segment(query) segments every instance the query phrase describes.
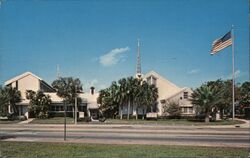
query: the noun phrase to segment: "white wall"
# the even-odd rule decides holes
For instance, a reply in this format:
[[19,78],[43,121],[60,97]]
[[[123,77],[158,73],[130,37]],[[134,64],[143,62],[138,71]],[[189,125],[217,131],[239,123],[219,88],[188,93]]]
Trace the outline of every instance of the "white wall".
[[[26,99],[26,90],[30,90],[37,91],[40,89],[40,83],[39,79],[38,79],[35,77],[31,75],[29,75],[25,77],[20,79],[19,81],[18,79],[18,89],[21,93],[22,98],[25,99]],[[13,84],[15,83],[14,81]]]
[[161,100],[167,98],[176,93],[180,91],[182,89],[180,88],[174,84],[167,80],[166,79],[155,72],[153,71],[152,71],[148,73],[144,76],[144,80],[147,81],[147,78],[151,76],[154,76],[152,77],[156,78],[156,86],[158,89],[158,97],[159,95],[157,102],[158,102],[157,106],[158,110],[158,115],[160,115],[161,116],[163,112],[163,106],[160,101]]
[[[195,114],[195,113],[194,109],[195,110],[190,100],[189,100],[191,96],[192,92],[190,89],[187,89],[183,91],[174,96],[167,100],[167,102],[175,102],[179,103],[180,107],[182,107],[182,112],[184,112],[183,110],[184,106],[186,108],[193,108],[193,111],[194,112],[190,113],[189,109],[187,113],[183,113],[183,115],[191,115]],[[184,98],[184,92],[188,92],[188,98]]]

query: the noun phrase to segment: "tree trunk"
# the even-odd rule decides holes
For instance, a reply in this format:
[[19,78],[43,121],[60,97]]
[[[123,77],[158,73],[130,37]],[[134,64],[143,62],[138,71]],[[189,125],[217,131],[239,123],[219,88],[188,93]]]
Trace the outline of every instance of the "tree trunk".
[[123,113],[122,114],[123,110],[123,106],[121,104],[120,109],[120,118],[122,121],[122,117]]
[[205,118],[205,123],[209,123],[209,112],[207,112]]
[[222,108],[220,108],[220,118],[223,119],[224,111],[224,109]]
[[131,106],[132,111],[132,115],[133,117],[133,112],[134,104],[133,102]]
[[144,114],[145,116],[144,112],[145,114],[144,109],[143,107],[143,109],[143,113],[142,120],[144,120]]
[[136,121],[138,118],[138,108],[136,108]]
[[18,111],[16,105],[15,104],[11,104],[10,102],[10,105],[13,111],[14,115],[18,115]]
[[130,101],[129,99],[128,104],[127,116],[127,120],[129,120],[130,108]]

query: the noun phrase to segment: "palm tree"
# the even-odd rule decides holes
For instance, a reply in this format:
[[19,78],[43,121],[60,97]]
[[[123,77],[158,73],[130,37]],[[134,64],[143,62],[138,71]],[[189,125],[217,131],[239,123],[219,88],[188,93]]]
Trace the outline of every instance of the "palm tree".
[[0,116],[6,116],[8,112],[9,97],[9,95],[4,91],[2,87],[0,87]]
[[143,109],[143,117],[144,115],[144,111],[146,103],[147,97],[147,90],[148,90],[147,88],[148,84],[144,81],[138,81],[141,83],[137,86],[136,91],[135,98],[135,102],[137,106],[136,111],[136,120],[138,117],[138,110],[139,108]]
[[191,99],[190,99],[193,105],[195,105],[201,108],[202,111],[205,112],[205,122],[209,122],[209,116],[213,107],[219,102],[220,102],[221,96],[221,91],[215,87],[214,86],[202,85],[202,86],[194,90],[194,91],[191,96]]
[[144,92],[142,84],[142,80],[137,80],[136,83],[135,92],[134,90],[135,94],[134,98],[134,102],[136,105],[136,121],[138,118],[138,110],[139,108],[143,108]]
[[3,88],[0,88],[0,103],[2,107],[1,106],[2,111],[3,109],[7,114],[8,104],[13,111],[13,114],[16,115],[17,115],[18,111],[16,104],[20,102],[21,102],[21,95],[20,91],[17,90],[17,89],[10,86],[7,86]]
[[112,112],[114,117],[115,116],[117,115],[120,101],[120,96],[118,94],[118,89],[119,91],[118,85],[115,81],[113,82],[112,83],[109,89],[111,95],[110,96],[110,100],[109,98],[110,102],[110,105],[112,109],[111,111],[114,111]]
[[100,110],[104,113],[102,114],[106,115],[106,113],[109,109],[109,104],[108,106],[109,100],[108,101],[109,93],[109,89],[108,88],[101,90],[99,93],[99,95],[97,99],[97,103],[100,104]]
[[240,88],[240,105],[242,106],[240,110],[242,111],[243,110],[245,109],[243,108],[250,107],[250,82],[244,82]]
[[156,104],[158,96],[158,89],[154,86],[156,85],[150,85],[145,81],[140,82],[140,84],[138,84],[138,88],[136,89],[135,100],[135,101],[137,105],[136,114],[136,118],[138,114],[138,109],[141,108],[143,109],[143,116],[145,115],[144,110],[145,108],[148,109],[150,108],[152,112],[152,106]]
[[82,84],[80,80],[81,79],[70,77],[63,77],[65,78],[60,77],[60,78],[52,82],[52,86],[56,91],[58,96],[62,98],[66,101],[71,104],[74,104],[75,100],[75,98],[77,98],[79,94],[79,92],[82,92]]
[[26,98],[30,100],[29,105],[28,107],[30,112],[34,113],[35,117],[38,118],[47,118],[48,116],[48,112],[50,104],[51,106],[52,101],[49,95],[45,95],[42,91],[38,91],[36,92],[31,90],[27,90],[26,93]]
[[119,103],[120,109],[119,107],[120,111],[120,119],[122,119],[123,113],[123,106],[125,102],[126,104],[127,100],[127,82],[125,78],[123,78],[118,81],[119,85],[118,90],[118,94],[117,94],[119,97]]
[[154,85],[150,85],[149,88],[150,95],[149,99],[150,97],[149,103],[154,106],[157,104],[158,94],[158,88]]
[[101,104],[100,109],[107,117],[111,116],[115,117],[117,114],[119,110],[120,98],[119,94],[118,96],[119,88],[119,87],[117,83],[113,81],[110,87],[100,91],[99,96],[97,99],[98,104]]
[[158,92],[156,87],[154,85],[150,85],[149,86],[147,82],[142,82],[142,81],[132,77],[127,77],[129,78],[123,78],[118,81],[118,83],[116,82],[112,82],[111,86],[108,88],[100,91],[100,94],[98,98],[98,103],[101,104],[101,108],[105,111],[112,111],[112,109],[115,113],[116,109],[119,111],[120,115],[120,119],[122,119],[123,113],[123,106],[127,104],[127,119],[129,119],[130,115],[131,107],[133,112],[134,108],[134,105],[137,104],[136,113],[136,120],[138,116],[138,108],[141,107],[151,107],[156,101],[158,96]]
[[134,90],[135,82],[135,81],[133,77],[129,77],[128,79],[127,77],[127,97],[128,101],[127,112],[127,120],[129,120],[130,111],[130,107],[131,103],[133,103],[135,88]]

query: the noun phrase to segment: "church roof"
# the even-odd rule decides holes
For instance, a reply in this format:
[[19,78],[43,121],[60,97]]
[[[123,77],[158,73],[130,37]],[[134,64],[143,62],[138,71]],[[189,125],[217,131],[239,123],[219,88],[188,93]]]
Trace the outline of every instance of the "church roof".
[[5,85],[8,85],[12,83],[25,77],[31,75],[39,80],[43,80],[41,78],[37,76],[30,72],[26,72],[13,78],[5,82]]

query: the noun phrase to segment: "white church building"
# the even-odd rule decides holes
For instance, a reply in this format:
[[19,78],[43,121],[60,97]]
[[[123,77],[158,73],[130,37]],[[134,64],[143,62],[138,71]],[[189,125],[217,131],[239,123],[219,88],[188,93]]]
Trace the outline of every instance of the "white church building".
[[[155,71],[151,71],[143,75],[140,73],[137,73],[136,77],[138,77],[138,74],[139,74],[140,78],[145,81],[149,84],[152,84],[156,86],[158,90],[158,97],[156,105],[152,105],[151,111],[146,111],[145,107],[144,109],[140,108],[138,110],[138,115],[144,115],[148,112],[157,114],[158,117],[169,115],[166,113],[164,113],[164,106],[168,106],[168,103],[173,102],[178,103],[182,111],[181,116],[194,116],[195,114],[195,110],[193,105],[192,105],[190,100],[189,100],[192,93],[192,91],[190,88],[184,87],[183,88],[179,87],[162,76],[156,72]],[[136,116],[136,109],[137,109],[136,105],[132,105],[134,106],[131,106],[129,114],[131,115]],[[122,108],[122,112],[120,111],[119,110],[119,114],[127,115],[128,113],[128,109],[126,105]]]
[[[13,78],[5,82],[5,86],[10,86],[20,91],[22,100],[20,103],[17,103],[19,116],[25,116],[29,118],[28,106],[30,100],[26,99],[26,91],[29,90],[36,91],[34,92],[41,91],[45,93],[45,94],[50,96],[52,103],[49,109],[50,114],[51,113],[63,113],[64,111],[63,99],[59,97],[56,93],[56,92],[49,84],[39,77],[34,74],[30,72],[26,72]],[[97,97],[100,95],[94,91],[93,87],[88,93],[79,93],[79,97],[83,100],[82,101],[80,105],[78,105],[78,111],[80,112],[84,112],[84,115],[90,115],[90,110],[93,109],[98,109],[97,101]],[[68,105],[66,107],[66,112],[72,114],[73,110],[72,106]],[[12,113],[13,110],[9,108],[9,113]]]
[[[184,116],[193,116],[195,115],[195,111],[194,107],[191,103],[190,98],[192,91],[190,88],[184,87],[183,88],[179,87],[162,76],[156,72],[155,71],[151,71],[143,75],[141,71],[141,61],[140,46],[140,42],[138,38],[137,49],[137,58],[136,73],[135,78],[140,78],[147,82],[149,84],[154,84],[158,89],[158,97],[156,105],[153,105],[152,112],[160,116],[169,115],[165,113],[164,112],[164,106],[168,106],[168,103],[173,102],[178,103],[180,107],[182,112],[181,115]],[[136,115],[136,105],[133,105],[129,112],[127,107],[123,108],[119,110],[119,114],[128,114],[128,113],[134,116]],[[138,111],[138,115],[144,115],[146,110],[147,109],[143,109],[139,108]]]
[[168,106],[166,105],[170,102],[174,102],[179,103],[182,112],[182,116],[190,116],[195,114],[194,108],[189,99],[192,92],[192,90],[186,87],[181,88],[176,85],[163,77],[154,71],[151,71],[149,72],[143,76],[143,79],[147,81],[150,84],[154,84],[158,89],[158,96],[156,112],[158,113],[158,117],[159,116],[165,115],[163,113],[163,106]]

